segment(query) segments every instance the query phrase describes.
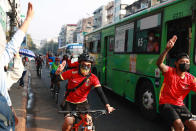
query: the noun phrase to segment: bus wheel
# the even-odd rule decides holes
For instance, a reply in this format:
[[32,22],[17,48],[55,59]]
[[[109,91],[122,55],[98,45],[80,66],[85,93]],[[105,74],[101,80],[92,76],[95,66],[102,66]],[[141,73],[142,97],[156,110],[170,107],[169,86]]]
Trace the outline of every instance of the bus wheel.
[[144,82],[143,82],[139,88],[140,88],[139,91],[138,102],[140,110],[144,116],[151,120],[155,119],[156,117],[156,107],[155,94],[153,89],[153,85],[150,82],[146,81]]

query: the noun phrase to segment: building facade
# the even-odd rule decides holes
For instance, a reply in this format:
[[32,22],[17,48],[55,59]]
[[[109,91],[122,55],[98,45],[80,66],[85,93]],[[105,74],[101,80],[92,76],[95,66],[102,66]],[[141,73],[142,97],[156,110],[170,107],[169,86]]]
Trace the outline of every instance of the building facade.
[[100,28],[101,27],[107,24],[107,20],[106,17],[107,13],[105,7],[106,6],[102,6],[100,7],[93,12],[94,16],[94,21],[93,19],[94,26],[93,24],[94,29]]
[[66,25],[63,25],[61,28],[61,30],[58,37],[58,48],[62,47],[66,45],[66,36],[65,38]]
[[76,38],[76,43],[83,43],[84,39],[84,35],[89,32],[93,31],[93,16],[91,17],[85,18],[81,20],[78,21],[76,31],[75,29],[74,36],[74,41]]
[[157,5],[163,2],[169,1],[167,0],[138,0],[136,1],[135,2],[131,4],[126,7],[126,16],[128,16],[143,10],[147,8],[149,8]]
[[73,43],[77,41],[74,39],[74,33],[76,29],[77,25],[78,24],[66,24],[68,25],[63,25],[59,34],[58,41],[58,46],[59,48],[64,46],[69,43]]
[[131,0],[115,0],[114,3],[114,22],[117,22],[121,19],[126,15],[126,9],[125,9],[127,5],[131,4]]
[[66,29],[66,35],[65,33],[66,37],[66,44],[71,43],[73,43],[77,40],[73,39],[74,38],[73,35],[76,29],[77,25],[78,24],[67,24]]
[[114,1],[112,1],[108,3],[105,8],[106,8],[107,14],[107,18],[106,16],[107,20],[107,24],[110,24],[114,22]]

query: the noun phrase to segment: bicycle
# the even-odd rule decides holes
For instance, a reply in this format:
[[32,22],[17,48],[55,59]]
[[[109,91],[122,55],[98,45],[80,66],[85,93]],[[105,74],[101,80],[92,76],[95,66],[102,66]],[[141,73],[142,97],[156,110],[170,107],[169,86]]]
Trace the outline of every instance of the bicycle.
[[87,131],[92,130],[90,131],[95,131],[95,125],[94,127],[92,119],[89,119],[88,116],[90,114],[95,116],[93,118],[95,119],[102,115],[106,114],[106,110],[88,110],[86,111],[59,111],[59,113],[68,114],[71,116],[75,117],[75,121],[72,128],[70,129],[73,131]]
[[[50,88],[50,94],[52,95],[53,99],[55,99],[56,104],[58,104],[58,98],[60,86],[60,83],[54,82],[54,86],[51,90]],[[58,86],[58,84],[59,84],[59,85]]]
[[[190,118],[189,119],[189,122],[191,120],[196,121],[196,115],[190,114],[181,114],[181,116],[186,117]],[[172,125],[171,127],[171,131],[175,131],[174,127]],[[187,130],[187,127],[185,127],[185,131]]]
[[37,65],[37,76],[41,77],[41,75],[42,65]]
[[58,95],[59,97],[60,84],[61,83],[55,82],[54,85],[55,99],[56,104],[58,104],[58,97],[59,99]]

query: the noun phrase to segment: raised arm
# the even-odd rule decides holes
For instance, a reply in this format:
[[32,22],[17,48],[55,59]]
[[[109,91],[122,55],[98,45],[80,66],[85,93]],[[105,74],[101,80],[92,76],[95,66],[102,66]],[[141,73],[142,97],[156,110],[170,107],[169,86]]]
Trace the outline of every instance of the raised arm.
[[34,12],[33,7],[31,3],[28,3],[28,7],[27,14],[26,18],[24,22],[20,28],[20,30],[21,30],[25,33],[26,33],[30,22],[31,21],[34,14]]
[[167,72],[168,70],[168,66],[163,63],[165,59],[165,58],[170,50],[171,49],[172,49],[177,39],[177,37],[175,34],[167,43],[167,45],[165,49],[159,57],[156,63],[159,68],[162,72]]
[[5,49],[0,57],[1,61],[1,63],[0,63],[2,66],[7,65],[12,58],[13,58],[14,54],[16,54],[18,52],[25,35],[26,32],[29,25],[29,23],[31,20],[33,16],[34,12],[32,6],[31,2],[30,4],[29,2],[28,7],[27,16],[24,22],[20,28],[15,34],[10,41],[6,45]]

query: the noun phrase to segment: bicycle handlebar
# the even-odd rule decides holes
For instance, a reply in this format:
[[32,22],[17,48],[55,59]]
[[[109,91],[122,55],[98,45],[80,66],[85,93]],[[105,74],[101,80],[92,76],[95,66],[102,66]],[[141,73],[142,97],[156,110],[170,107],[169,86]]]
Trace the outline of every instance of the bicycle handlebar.
[[186,117],[187,117],[191,120],[196,120],[196,115],[190,114],[181,114],[181,116]]
[[105,110],[89,110],[85,111],[57,111],[60,113],[64,114],[69,113],[73,114],[74,113],[79,113],[83,114],[90,113],[95,113],[99,112],[103,114],[106,114],[107,111]]

